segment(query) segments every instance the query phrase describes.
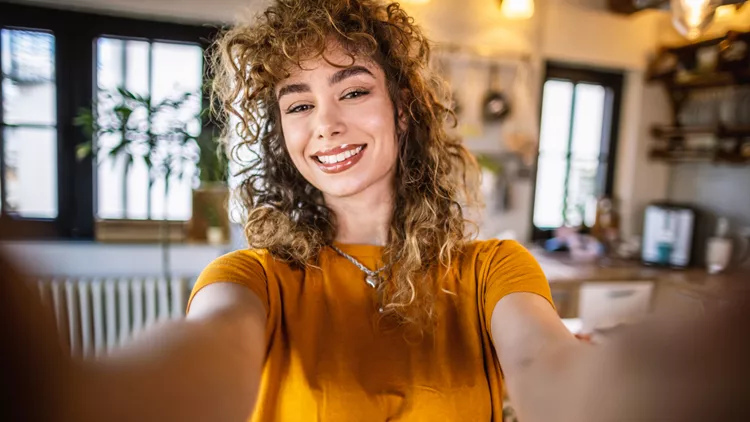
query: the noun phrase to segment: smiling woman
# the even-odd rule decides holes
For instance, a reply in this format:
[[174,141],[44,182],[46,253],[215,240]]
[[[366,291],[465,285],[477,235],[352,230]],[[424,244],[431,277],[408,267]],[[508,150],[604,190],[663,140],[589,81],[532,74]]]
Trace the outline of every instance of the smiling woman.
[[[433,286],[419,279],[441,266],[448,268],[464,246],[466,224],[462,208],[475,202],[478,173],[474,160],[460,142],[446,133],[446,124],[452,121],[446,85],[429,70],[430,45],[420,30],[397,4],[386,5],[368,1],[281,2],[271,7],[259,21],[233,28],[217,42],[219,54],[214,59],[215,74],[214,91],[224,106],[223,110],[239,119],[238,134],[243,141],[235,149],[235,155],[251,144],[260,152],[245,168],[247,177],[239,190],[247,210],[246,232],[251,248],[266,249],[275,257],[302,268],[312,261],[333,241],[382,245],[384,262],[391,263],[398,256],[399,266],[392,266],[391,283],[379,293],[386,313],[423,327],[432,317]],[[351,228],[378,227],[365,235],[353,235]],[[355,220],[356,215],[380,221],[379,226]]]
[[[443,125],[452,117],[440,82],[428,72],[429,43],[397,3],[386,5],[374,0],[278,0],[250,24],[229,30],[218,42],[215,89],[226,111],[239,120],[240,147],[257,147],[259,154],[246,168],[247,180],[239,188],[246,200],[248,249],[232,252],[207,265],[194,286],[185,318],[148,330],[121,349],[92,363],[74,361],[43,342],[27,336],[53,332],[54,322],[28,304],[36,299],[2,276],[9,273],[0,256],[0,306],[20,320],[0,319],[0,338],[13,338],[11,359],[0,359],[15,394],[35,398],[37,411],[54,410],[54,416],[36,420],[180,422],[371,421],[501,421],[506,389],[522,422],[591,422],[633,420],[687,421],[700,386],[707,385],[728,397],[714,382],[697,383],[692,374],[730,374],[745,387],[746,372],[737,372],[735,363],[746,361],[748,347],[726,339],[748,337],[728,332],[701,342],[675,342],[673,337],[631,336],[609,348],[583,345],[567,331],[555,312],[547,280],[531,254],[515,241],[470,241],[465,235],[464,205],[473,198],[474,187],[466,181],[476,175],[476,165],[459,140],[448,136]],[[730,360],[710,359],[709,350],[734,350]],[[745,402],[744,388],[729,391]],[[664,401],[643,391],[665,392]],[[722,333],[705,325],[702,332]]]

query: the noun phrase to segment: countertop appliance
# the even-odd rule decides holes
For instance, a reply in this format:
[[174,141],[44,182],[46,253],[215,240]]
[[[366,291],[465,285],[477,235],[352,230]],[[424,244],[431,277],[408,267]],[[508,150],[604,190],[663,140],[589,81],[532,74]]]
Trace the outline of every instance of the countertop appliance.
[[690,266],[696,220],[696,212],[693,208],[681,205],[665,203],[657,203],[647,206],[645,211],[642,250],[642,261],[647,264],[682,268]]

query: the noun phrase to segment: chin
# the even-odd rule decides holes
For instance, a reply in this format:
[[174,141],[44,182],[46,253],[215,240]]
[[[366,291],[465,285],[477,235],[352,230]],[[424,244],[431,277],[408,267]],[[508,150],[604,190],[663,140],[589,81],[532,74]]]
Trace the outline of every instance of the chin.
[[324,182],[319,184],[319,188],[323,193],[324,195],[336,198],[344,198],[354,196],[366,190],[370,184],[359,181],[344,181],[340,181],[329,183]]

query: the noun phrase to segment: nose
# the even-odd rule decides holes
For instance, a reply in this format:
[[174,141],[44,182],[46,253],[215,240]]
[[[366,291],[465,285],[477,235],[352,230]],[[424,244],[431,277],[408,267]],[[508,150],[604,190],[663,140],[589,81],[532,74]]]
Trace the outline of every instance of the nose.
[[346,130],[346,125],[338,108],[333,104],[319,104],[316,122],[316,137],[319,139],[329,140],[344,134]]

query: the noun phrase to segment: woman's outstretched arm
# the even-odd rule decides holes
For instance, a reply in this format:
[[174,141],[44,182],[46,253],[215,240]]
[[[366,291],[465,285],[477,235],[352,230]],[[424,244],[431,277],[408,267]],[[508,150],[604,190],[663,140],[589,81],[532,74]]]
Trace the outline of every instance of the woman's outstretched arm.
[[2,391],[13,391],[0,411],[3,420],[52,420],[68,422],[129,421],[159,422],[180,421],[246,421],[254,408],[265,351],[265,309],[255,294],[245,287],[228,283],[218,283],[205,287],[194,297],[188,317],[183,320],[169,322],[143,333],[125,347],[95,362],[75,362],[60,348],[52,314],[39,301],[37,296],[5,257],[0,256],[0,305],[5,311],[0,321],[0,338],[13,339],[4,346]]

